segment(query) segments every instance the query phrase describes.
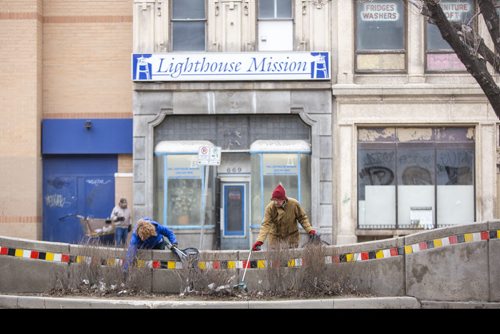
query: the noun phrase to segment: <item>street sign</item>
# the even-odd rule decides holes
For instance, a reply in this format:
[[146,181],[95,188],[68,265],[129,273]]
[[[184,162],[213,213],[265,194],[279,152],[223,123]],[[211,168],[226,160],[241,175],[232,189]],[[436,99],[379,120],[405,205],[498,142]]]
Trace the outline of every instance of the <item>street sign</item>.
[[201,165],[208,165],[210,148],[209,146],[200,146],[198,152],[198,163]]
[[215,146],[210,149],[209,165],[214,165],[219,166],[221,161],[221,147],[217,147]]
[[221,147],[200,146],[198,153],[198,161],[200,165],[220,165],[221,157]]

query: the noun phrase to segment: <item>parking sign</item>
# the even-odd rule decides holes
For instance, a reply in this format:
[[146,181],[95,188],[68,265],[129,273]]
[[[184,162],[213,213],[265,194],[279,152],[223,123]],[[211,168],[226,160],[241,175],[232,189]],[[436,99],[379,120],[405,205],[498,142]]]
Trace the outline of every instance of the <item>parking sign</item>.
[[221,147],[200,146],[198,153],[198,161],[200,165],[220,165],[221,157]]

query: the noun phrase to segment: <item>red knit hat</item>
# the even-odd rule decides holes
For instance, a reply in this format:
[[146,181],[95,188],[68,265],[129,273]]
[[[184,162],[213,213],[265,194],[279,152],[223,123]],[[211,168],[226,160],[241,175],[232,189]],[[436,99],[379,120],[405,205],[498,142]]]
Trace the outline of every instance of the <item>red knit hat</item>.
[[284,188],[280,183],[274,190],[272,193],[272,197],[271,198],[272,200],[276,199],[279,200],[283,200],[287,199]]

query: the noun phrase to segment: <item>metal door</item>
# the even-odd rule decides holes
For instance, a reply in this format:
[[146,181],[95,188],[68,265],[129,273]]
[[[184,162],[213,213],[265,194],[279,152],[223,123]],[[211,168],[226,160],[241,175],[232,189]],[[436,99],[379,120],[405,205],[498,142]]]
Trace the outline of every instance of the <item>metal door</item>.
[[81,241],[83,234],[79,219],[75,215],[88,216],[98,218],[105,218],[109,216],[115,204],[114,194],[115,190],[114,174],[117,170],[117,156],[76,156],[72,157],[64,156],[44,157],[43,198],[43,240],[60,242],[77,243]]
[[226,182],[222,183],[221,194],[221,249],[249,249],[249,229],[248,182]]

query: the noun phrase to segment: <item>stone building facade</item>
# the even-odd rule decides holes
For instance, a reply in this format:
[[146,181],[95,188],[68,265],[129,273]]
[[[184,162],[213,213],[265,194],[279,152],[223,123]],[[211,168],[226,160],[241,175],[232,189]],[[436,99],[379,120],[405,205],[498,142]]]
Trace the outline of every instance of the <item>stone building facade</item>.
[[[298,197],[307,209],[313,225],[333,245],[404,235],[420,230],[483,221],[499,216],[499,121],[475,80],[465,70],[433,26],[429,26],[417,9],[401,0],[117,0],[104,2],[17,0],[0,3],[1,109],[9,126],[0,133],[0,234],[34,239],[72,241],[76,236],[56,235],[67,227],[78,229],[78,222],[73,219],[63,225],[58,218],[78,211],[91,215],[97,210],[91,203],[108,203],[93,195],[108,182],[106,201],[112,200],[97,213],[104,217],[108,207],[120,197],[128,197],[136,218],[149,215],[173,228],[183,244],[215,249],[247,249],[258,232],[263,206],[269,201],[271,188],[281,181],[292,197]],[[233,77],[173,77],[207,65],[197,58],[220,64],[235,72],[239,62],[249,57],[265,73],[255,79],[234,73]],[[474,16],[477,4],[473,0],[441,1],[450,20],[480,19],[474,25],[483,36],[489,35],[479,16]],[[328,77],[283,77],[285,69],[308,68],[305,60],[323,55],[323,62],[311,63],[311,73],[328,68]],[[154,64],[147,62],[161,56],[171,68],[156,66],[170,74],[170,78],[145,79]],[[214,153],[220,148],[220,165],[205,167],[198,162],[201,146]],[[263,58],[284,59],[265,67]],[[136,67],[140,56],[146,67]],[[172,59],[184,59],[179,66]]]
[[[252,131],[236,126],[238,119],[250,115],[263,116],[270,122],[279,123],[277,116],[297,115],[310,129],[311,160],[310,181],[310,213],[313,224],[330,243],[343,244],[407,234],[423,229],[461,224],[493,218],[497,209],[497,169],[498,128],[497,119],[482,92],[432,26],[428,25],[417,10],[403,1],[192,1],[191,6],[198,6],[199,15],[183,16],[184,6],[171,1],[134,1],[134,53],[175,55],[179,52],[233,53],[327,51],[331,53],[331,81],[314,82],[287,80],[248,81],[244,79],[225,81],[155,80],[134,83],[134,170],[135,210],[141,214],[154,214],[155,205],[155,145],[162,141],[206,139],[195,135],[198,125],[188,125],[193,137],[176,135],[176,131],[161,131],[177,115],[196,118],[198,122],[219,120],[214,128],[231,133],[231,129]],[[473,16],[476,3],[464,0],[459,3],[444,1],[445,11],[452,20],[467,20]],[[189,44],[180,24],[198,24],[200,38]],[[211,204],[216,213],[223,207],[221,189],[211,184]],[[225,228],[212,224],[207,233],[217,238],[225,238],[216,230]],[[197,238],[196,230],[180,229],[193,244]],[[211,144],[222,147],[223,159],[232,151],[216,138]],[[215,170],[212,182],[224,184],[223,171]],[[252,220],[252,237],[256,233],[258,221]],[[260,181],[250,169],[250,183]],[[223,221],[223,211],[210,221]],[[267,134],[266,139],[275,140],[286,138]],[[258,211],[250,203],[252,216],[258,216]],[[239,151],[253,153],[243,145]],[[278,39],[268,28],[274,26]],[[487,31],[479,21],[479,31]]]

